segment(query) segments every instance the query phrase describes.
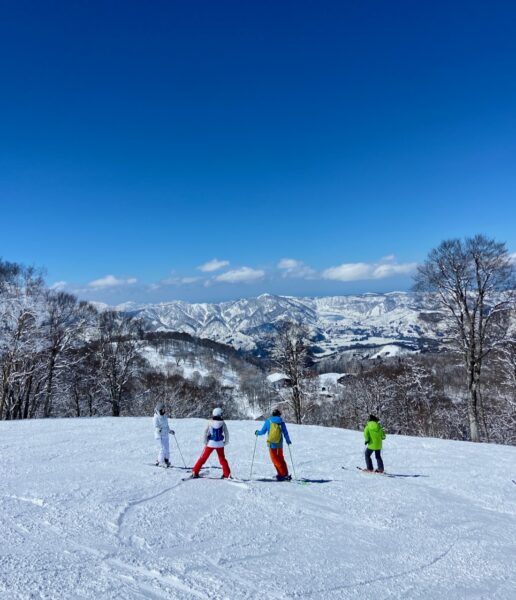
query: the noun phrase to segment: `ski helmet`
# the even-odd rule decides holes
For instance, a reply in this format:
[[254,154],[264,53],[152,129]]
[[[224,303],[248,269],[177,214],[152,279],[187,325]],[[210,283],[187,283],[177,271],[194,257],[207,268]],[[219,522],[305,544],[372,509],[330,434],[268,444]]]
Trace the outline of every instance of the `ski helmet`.
[[213,409],[212,414],[213,417],[221,417],[222,415],[222,408],[218,407]]

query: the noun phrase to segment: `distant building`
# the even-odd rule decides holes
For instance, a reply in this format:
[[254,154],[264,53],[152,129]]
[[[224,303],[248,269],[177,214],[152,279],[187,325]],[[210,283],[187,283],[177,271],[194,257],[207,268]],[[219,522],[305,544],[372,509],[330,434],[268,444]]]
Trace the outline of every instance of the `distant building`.
[[344,382],[350,375],[345,373],[326,373],[318,376],[318,389],[319,395],[325,397],[329,398],[333,398],[335,394],[336,387],[343,384]]
[[[350,375],[345,373],[326,373],[313,378],[313,385],[316,387],[312,387],[313,392],[325,397],[330,398],[334,397],[337,386],[342,385],[344,382]],[[267,381],[278,391],[292,386],[291,380],[285,373],[275,372],[267,375]]]
[[267,376],[267,381],[276,389],[281,389],[291,387],[292,383],[290,378],[286,374],[278,372],[274,372]]

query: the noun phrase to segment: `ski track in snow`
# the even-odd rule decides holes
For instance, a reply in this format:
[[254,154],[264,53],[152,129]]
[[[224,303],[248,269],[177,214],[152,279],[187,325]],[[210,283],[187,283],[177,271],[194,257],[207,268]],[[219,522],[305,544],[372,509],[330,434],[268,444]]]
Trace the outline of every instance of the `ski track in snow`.
[[349,589],[353,589],[379,582],[391,580],[401,577],[420,572],[432,566],[447,556],[448,553],[450,552],[454,545],[453,543],[450,547],[429,562],[408,570],[398,573],[390,575],[386,575],[367,580],[359,581],[351,584],[325,588],[321,590],[316,590],[305,593],[300,593],[288,594],[288,597],[292,598],[307,597],[317,595],[322,597],[331,592]]
[[[458,599],[513,600],[516,596],[515,560],[516,500],[511,472],[516,456],[516,448],[436,440],[388,436],[384,455],[387,471],[420,474],[421,478],[368,476],[355,469],[363,461],[361,433],[326,428],[290,426],[297,476],[326,482],[307,485],[248,480],[255,422],[228,422],[232,438],[226,453],[238,481],[221,481],[212,476],[209,464],[204,478],[183,482],[184,470],[151,468],[155,450],[150,418],[103,419],[0,422],[1,453],[0,470],[0,600],[55,600],[175,599],[247,600],[264,596],[277,600],[309,598],[333,600],[370,597],[407,600],[448,598],[451,592]],[[205,422],[199,420],[173,421],[175,430],[181,432],[182,450],[188,464],[192,464],[203,448],[197,443]],[[258,445],[252,479],[272,477],[272,471],[264,442]],[[179,462],[172,447],[172,462]]]
[[123,508],[115,521],[115,524],[117,532],[117,536],[121,542],[123,541],[122,536],[122,528],[125,520],[128,514],[133,508],[156,499],[170,492],[176,488],[184,482],[182,480],[175,484],[155,494],[135,500],[131,501]]

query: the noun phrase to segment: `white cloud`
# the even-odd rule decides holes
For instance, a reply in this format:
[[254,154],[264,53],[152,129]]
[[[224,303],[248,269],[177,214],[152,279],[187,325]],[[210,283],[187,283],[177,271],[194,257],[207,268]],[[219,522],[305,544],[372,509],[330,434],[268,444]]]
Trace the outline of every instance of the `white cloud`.
[[226,260],[219,260],[215,258],[211,260],[198,267],[198,270],[210,273],[221,269],[225,267],[229,266],[230,262]]
[[290,269],[294,269],[299,266],[302,265],[302,262],[294,259],[282,258],[277,265],[278,268],[287,270]]
[[61,290],[65,288],[67,284],[67,282],[63,281],[58,281],[53,284],[50,287],[51,290],[55,290],[57,291]]
[[161,281],[160,284],[167,285],[176,285],[178,286],[192,284],[200,281],[200,277],[171,277]]
[[257,281],[261,279],[265,276],[265,271],[258,269],[253,269],[249,267],[240,267],[242,268],[235,269],[219,275],[214,278],[216,281],[228,283],[245,283]]
[[377,266],[373,271],[373,279],[381,279],[391,277],[397,275],[408,275],[416,271],[417,263],[406,263],[404,264],[382,264]]
[[408,275],[414,272],[418,263],[409,263],[399,264],[392,262],[395,258],[390,256],[381,260],[390,262],[370,263],[347,263],[334,267],[328,268],[322,272],[322,277],[325,279],[341,281],[345,282],[350,281],[379,279],[383,279],[398,275]]
[[283,258],[277,263],[277,268],[283,271],[283,277],[295,277],[308,279],[313,278],[315,274],[315,270],[310,267],[306,265],[301,261],[295,259],[287,258]]
[[92,281],[88,285],[88,287],[98,289],[128,285],[135,284],[138,280],[135,278],[125,278],[127,279],[117,278],[112,275],[106,275],[105,277]]
[[328,268],[322,272],[322,276],[324,279],[344,281],[353,281],[363,279],[370,279],[371,265],[364,263],[347,263],[339,266]]
[[516,253],[513,253],[509,255],[509,258],[512,263],[516,264]]

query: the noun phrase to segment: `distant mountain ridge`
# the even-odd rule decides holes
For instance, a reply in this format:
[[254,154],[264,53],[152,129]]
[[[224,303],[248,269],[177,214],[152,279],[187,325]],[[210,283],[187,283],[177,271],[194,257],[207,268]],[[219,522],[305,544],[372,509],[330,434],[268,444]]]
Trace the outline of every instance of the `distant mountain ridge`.
[[304,323],[309,329],[316,354],[321,357],[337,353],[357,353],[364,356],[380,356],[383,348],[403,352],[433,350],[437,349],[444,330],[443,315],[437,312],[417,295],[406,292],[393,292],[382,294],[371,294],[309,298],[264,294],[254,298],[218,303],[203,303],[191,304],[180,300],[158,304],[138,304],[128,303],[115,307],[121,311],[137,316],[142,319],[147,329],[153,331],[180,331],[230,345],[237,349],[258,354],[265,352],[270,341],[270,337],[279,323],[286,320]]

